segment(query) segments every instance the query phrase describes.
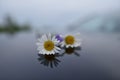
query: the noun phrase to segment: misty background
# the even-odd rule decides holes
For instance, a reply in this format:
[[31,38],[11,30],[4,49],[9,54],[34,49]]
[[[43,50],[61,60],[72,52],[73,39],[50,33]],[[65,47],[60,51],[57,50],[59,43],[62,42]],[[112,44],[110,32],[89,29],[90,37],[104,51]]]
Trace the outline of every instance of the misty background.
[[18,0],[0,0],[0,23],[2,23],[5,16],[8,15],[9,15],[14,18],[17,22],[21,24],[25,22],[30,23],[33,27],[35,29],[48,28],[49,26],[52,30],[63,31],[66,29],[70,28],[71,29],[77,29],[80,27],[84,30],[95,30],[100,28],[103,29],[110,30],[119,25],[120,21],[120,4],[119,6],[120,1],[118,0],[58,0],[60,1],[52,0]]
[[[39,80],[41,79],[44,80],[54,79],[67,80],[65,79],[72,80],[120,80],[120,62],[119,64],[120,58],[120,21],[120,0],[0,0],[0,80]],[[79,57],[75,55],[74,49],[72,50],[73,52],[69,54],[65,53],[61,56],[52,55],[51,57],[47,56],[38,56],[37,48],[35,44],[38,39],[42,33],[48,33],[46,32],[57,33],[62,33],[60,34],[69,33],[80,32],[82,41],[81,49],[78,52]],[[57,66],[53,69],[51,69],[48,64],[46,66],[46,61],[51,64]],[[66,52],[70,52],[69,48]],[[53,61],[54,63],[50,62]]]

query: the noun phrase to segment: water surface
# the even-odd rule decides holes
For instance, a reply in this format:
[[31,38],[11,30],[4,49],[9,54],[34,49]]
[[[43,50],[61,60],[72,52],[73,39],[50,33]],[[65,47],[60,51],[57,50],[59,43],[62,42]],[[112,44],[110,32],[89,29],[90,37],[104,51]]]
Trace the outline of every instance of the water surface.
[[[52,67],[50,66],[51,62],[49,65],[45,65],[43,61],[42,63],[41,57],[42,56],[39,56],[37,52],[35,42],[36,44],[36,35],[35,33],[25,32],[23,33],[19,33],[13,36],[8,35],[4,34],[0,34],[0,80],[34,80],[51,80],[55,79],[60,80],[67,80],[65,79],[72,80],[74,79],[77,80],[119,80],[120,78],[120,68],[119,70],[120,65],[119,60],[120,62],[120,44],[119,35],[117,34],[94,34],[80,33],[82,34],[81,36],[83,40],[82,44],[81,49],[76,51],[76,54],[75,52],[69,53],[69,51],[68,49],[68,53],[64,53],[63,55],[51,57],[46,57],[49,59],[46,59],[51,61],[52,58],[54,58],[56,64],[52,63]],[[45,59],[44,56],[42,59]]]

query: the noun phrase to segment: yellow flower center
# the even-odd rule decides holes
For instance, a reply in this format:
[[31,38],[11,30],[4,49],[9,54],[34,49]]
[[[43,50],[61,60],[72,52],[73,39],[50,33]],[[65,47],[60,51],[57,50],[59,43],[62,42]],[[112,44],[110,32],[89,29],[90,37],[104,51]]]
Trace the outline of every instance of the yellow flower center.
[[75,38],[73,36],[69,35],[67,37],[66,35],[65,42],[67,44],[72,44],[70,45],[74,44],[75,40]]
[[49,41],[45,41],[44,44],[44,48],[48,51],[50,51],[54,49],[54,43],[52,41],[48,40]]

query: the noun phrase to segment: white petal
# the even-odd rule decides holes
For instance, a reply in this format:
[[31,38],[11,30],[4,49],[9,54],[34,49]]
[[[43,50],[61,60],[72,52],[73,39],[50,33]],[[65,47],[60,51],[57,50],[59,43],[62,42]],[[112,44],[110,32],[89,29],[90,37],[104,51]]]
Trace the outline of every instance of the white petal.
[[57,41],[52,41],[55,43],[53,44],[58,44],[60,42],[56,40]]
[[38,48],[36,49],[40,51],[41,49],[42,48]]
[[40,51],[39,50],[39,54],[42,54],[44,52]]
[[46,35],[45,33],[42,37],[43,40],[46,41],[48,40]]
[[36,44],[37,45],[41,45],[38,41]]
[[69,46],[70,45],[66,45],[67,49]]
[[64,47],[64,44],[62,44],[61,47]]
[[43,43],[37,42],[36,45],[39,46],[43,46]]
[[49,32],[48,36],[48,40],[51,40],[51,34]]
[[46,53],[47,54],[49,54],[48,50]]
[[40,40],[40,42],[45,41],[44,39],[44,35],[43,35]]
[[55,52],[53,51],[51,51],[51,54],[55,54]]
[[58,53],[61,52],[55,49],[54,52],[56,53]]
[[43,54],[43,51],[41,49],[40,54]]
[[55,49],[60,50],[62,50],[60,48],[56,46]]
[[72,48],[75,46],[71,45]]
[[42,39],[38,42],[43,43],[45,42],[44,38],[40,38]]
[[56,39],[54,35],[52,38],[52,41],[56,41]]
[[42,46],[37,47],[42,50],[43,49],[45,48]]
[[41,38],[38,38],[40,39],[36,39],[39,41],[41,41]]

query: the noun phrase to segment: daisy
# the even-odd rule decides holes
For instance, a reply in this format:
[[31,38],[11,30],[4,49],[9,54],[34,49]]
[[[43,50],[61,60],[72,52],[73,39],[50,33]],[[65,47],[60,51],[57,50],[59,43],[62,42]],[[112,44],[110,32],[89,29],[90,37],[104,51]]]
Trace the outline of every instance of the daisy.
[[48,35],[44,34],[43,36],[42,34],[42,37],[38,39],[37,46],[38,46],[37,50],[39,51],[39,54],[44,54],[48,55],[52,54],[59,53],[60,50],[62,50],[58,47],[56,46],[60,43],[59,42],[55,37],[56,36],[51,36],[50,32]]
[[64,39],[61,43],[61,47],[67,47],[65,48],[72,47],[77,47],[81,45],[81,40],[79,38],[80,34],[78,33],[76,34],[68,34],[63,36]]

